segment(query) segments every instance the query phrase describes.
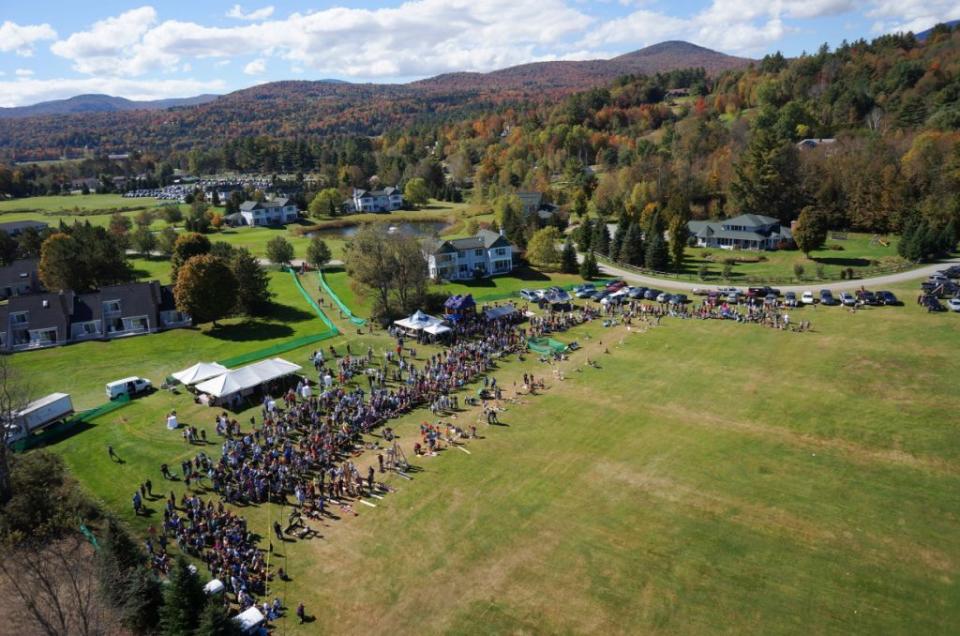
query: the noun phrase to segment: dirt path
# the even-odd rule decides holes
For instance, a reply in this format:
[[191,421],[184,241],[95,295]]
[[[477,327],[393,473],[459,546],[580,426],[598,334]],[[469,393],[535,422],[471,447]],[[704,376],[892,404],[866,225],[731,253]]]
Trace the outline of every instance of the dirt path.
[[[929,277],[933,273],[954,264],[960,264],[960,258],[954,258],[899,273],[849,281],[835,281],[831,282],[813,281],[800,285],[775,286],[782,292],[791,291],[795,292],[812,291],[827,289],[833,292],[858,289],[862,286],[875,289]],[[621,278],[631,283],[691,291],[695,289],[715,290],[719,287],[728,287],[736,283],[711,284],[707,283],[694,283],[676,280],[659,278],[635,273],[608,264],[600,264],[601,273]]]

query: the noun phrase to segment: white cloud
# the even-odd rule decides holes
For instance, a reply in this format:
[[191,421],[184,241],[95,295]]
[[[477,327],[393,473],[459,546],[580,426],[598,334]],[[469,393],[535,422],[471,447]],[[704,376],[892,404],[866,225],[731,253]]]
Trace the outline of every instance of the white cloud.
[[30,69],[19,68],[15,70],[15,75],[19,77],[30,77],[34,75],[34,71]]
[[960,19],[960,4],[955,0],[874,0],[872,8],[866,13],[869,17],[877,19],[872,28],[879,32],[913,31],[918,32],[928,29],[938,23],[956,19]]
[[248,75],[256,75],[263,74],[266,70],[266,64],[264,59],[258,58],[245,65],[243,72]]
[[57,38],[57,32],[47,23],[36,25],[19,25],[8,20],[3,22],[0,26],[0,52],[16,52],[19,56],[30,57],[33,53],[33,46],[36,42],[44,40],[52,40]]
[[144,6],[94,23],[90,30],[73,33],[66,39],[55,42],[50,50],[57,55],[74,61],[74,70],[84,73],[98,75],[140,75],[147,71],[177,63],[176,56],[162,54],[144,47],[142,39],[156,22],[157,16],[154,7]]
[[245,13],[240,4],[235,4],[226,14],[227,17],[243,20],[254,21],[265,20],[274,14],[275,7],[271,5]]
[[[88,31],[76,33],[54,45],[54,52],[73,61],[75,69],[88,73],[133,76],[176,66],[186,58],[230,58],[253,53],[263,59],[277,57],[305,68],[335,74],[369,78],[421,76],[457,70],[487,70],[529,61],[541,55],[554,53],[565,38],[578,35],[591,24],[592,18],[559,0],[543,0],[535,5],[508,0],[409,0],[396,8],[360,9],[337,7],[252,24],[229,27],[211,27],[188,21],[169,20],[156,24],[156,11],[146,6],[97,23]],[[122,36],[112,37],[110,32],[125,23]]]
[[48,79],[23,78],[15,80],[0,81],[0,107],[9,107],[27,105],[49,100],[66,98],[80,94],[101,93],[112,95],[119,95],[136,100],[146,100],[188,96],[225,90],[225,84],[221,81],[171,80],[129,80],[113,78],[62,78]]

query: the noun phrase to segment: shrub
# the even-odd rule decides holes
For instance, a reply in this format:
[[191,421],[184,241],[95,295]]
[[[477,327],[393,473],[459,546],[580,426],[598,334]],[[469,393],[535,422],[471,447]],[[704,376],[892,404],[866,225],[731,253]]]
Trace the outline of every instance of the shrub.
[[824,267],[821,263],[816,266],[816,277],[819,279],[823,279],[825,276],[825,272]]
[[706,279],[708,275],[708,267],[705,265],[701,265],[698,270],[698,275],[701,280],[706,280]]
[[793,267],[794,276],[798,279],[802,279],[804,275],[805,270],[803,265],[799,263],[795,263]]
[[840,276],[842,280],[846,280],[847,278],[847,271],[843,269],[841,269],[840,274]]
[[722,270],[722,276],[724,279],[728,279],[731,277],[733,265],[729,260],[724,263]]

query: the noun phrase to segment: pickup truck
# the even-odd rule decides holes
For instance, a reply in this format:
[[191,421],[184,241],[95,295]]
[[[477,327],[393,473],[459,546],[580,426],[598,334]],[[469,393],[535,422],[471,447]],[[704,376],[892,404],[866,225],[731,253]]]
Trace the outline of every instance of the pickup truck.
[[75,413],[70,395],[65,393],[54,393],[32,402],[12,416],[11,420],[4,425],[5,440],[8,444],[16,442],[27,437],[32,433],[64,419]]

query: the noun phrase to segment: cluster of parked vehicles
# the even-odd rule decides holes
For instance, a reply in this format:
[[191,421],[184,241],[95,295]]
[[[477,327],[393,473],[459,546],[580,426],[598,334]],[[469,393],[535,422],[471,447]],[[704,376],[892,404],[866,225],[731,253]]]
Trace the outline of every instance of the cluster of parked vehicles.
[[960,265],[954,265],[946,269],[937,271],[921,284],[921,304],[929,311],[944,311],[948,309],[952,311],[960,312],[960,269]]

